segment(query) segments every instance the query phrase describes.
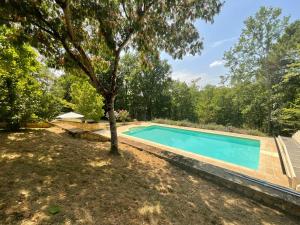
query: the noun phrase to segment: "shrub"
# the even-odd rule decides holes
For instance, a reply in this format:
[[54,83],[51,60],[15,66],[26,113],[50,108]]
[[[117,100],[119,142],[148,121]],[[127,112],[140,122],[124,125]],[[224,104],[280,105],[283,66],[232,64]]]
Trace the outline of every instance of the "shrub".
[[123,122],[130,120],[129,119],[129,112],[126,110],[119,110],[118,115],[118,116],[117,120]]
[[[119,114],[117,111],[114,111],[114,114],[116,118],[116,120],[118,120]],[[109,114],[110,113],[106,112],[106,116],[105,116],[108,120],[109,118]]]
[[155,119],[151,122],[158,123],[171,125],[180,126],[191,127],[196,128],[212,130],[216,130],[221,131],[238,133],[243,134],[253,135],[258,136],[266,136],[266,134],[260,131],[251,129],[238,128],[231,126],[225,126],[217,124],[211,123],[206,124],[198,123],[193,123],[186,120],[177,121],[165,119]]

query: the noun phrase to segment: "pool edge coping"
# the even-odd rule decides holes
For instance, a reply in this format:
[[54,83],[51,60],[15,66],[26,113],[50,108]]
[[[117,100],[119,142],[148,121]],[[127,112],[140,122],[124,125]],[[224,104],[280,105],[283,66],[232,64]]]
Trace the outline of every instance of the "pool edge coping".
[[[132,138],[134,140],[142,142],[155,147],[159,147],[163,149],[165,149],[174,153],[178,152],[183,155],[191,158],[200,160],[204,158],[204,159],[214,161],[218,163],[219,164],[223,165],[223,164],[228,167],[233,167],[238,170],[242,168],[242,169],[247,171],[250,172],[256,172],[259,170],[261,150],[261,144],[262,140],[260,140],[254,139],[257,141],[261,142],[260,143],[259,151],[258,164],[258,168],[256,169],[252,169],[245,166],[239,165],[229,162],[200,154],[194,153],[189,151],[174,147],[162,144],[152,141],[137,137],[131,136],[123,133],[129,131],[130,127],[129,129],[125,131],[125,130],[118,135],[124,137],[128,138]],[[182,128],[178,127],[178,129],[180,129],[185,130]],[[217,134],[215,133],[208,133],[211,134]],[[159,126],[161,125],[156,124],[155,125]],[[197,130],[190,130],[192,131],[196,131]],[[150,126],[154,125],[152,123],[152,125],[148,125]],[[218,134],[216,135],[220,135],[222,134]],[[232,136],[230,137],[234,137],[236,136]],[[239,137],[237,138],[241,138],[243,137]],[[244,139],[248,139],[250,138],[246,138]],[[197,131],[199,132],[201,132],[202,131]],[[255,140],[253,139],[251,139],[251,140]],[[174,128],[176,127],[171,127]],[[225,136],[227,135],[222,135]]]
[[[207,130],[196,128],[177,126],[156,123],[150,122],[142,122],[138,124],[133,124],[128,126],[118,127],[119,136],[125,136],[128,138],[134,139],[135,137],[124,134],[122,133],[130,130],[130,128],[143,126],[144,127],[155,125],[193,131],[200,132],[222,135],[233,137],[237,137],[251,139],[260,141],[259,167],[255,170],[235,164],[221,160],[216,159],[211,157],[207,157],[200,154],[193,153],[177,148],[164,145],[154,142],[139,138],[135,140],[143,143],[166,150],[202,161],[224,168],[263,180],[266,180],[272,183],[286,187],[290,187],[290,183],[287,176],[284,174],[283,169],[281,164],[279,165],[280,158],[280,154],[276,145],[275,140],[271,137],[265,137],[249,135],[232,133],[233,132],[228,132],[211,130]],[[269,163],[272,162],[276,162],[278,159],[278,163]]]
[[[131,125],[120,127],[118,129],[118,136],[130,138],[135,139],[141,142],[155,147],[159,147],[163,149],[166,149],[175,153],[178,152],[188,157],[200,160],[212,161],[212,163],[216,163],[220,166],[229,169],[237,170],[238,171],[243,170],[248,172],[253,173],[259,174],[262,168],[263,160],[263,155],[267,154],[268,150],[266,146],[267,140],[272,138],[270,137],[264,137],[244,134],[240,134],[231,132],[227,132],[214,130],[209,130],[197,128],[179,126],[149,122],[143,122],[137,125]],[[142,126],[147,127],[154,125],[163,126],[167,127],[180,129],[206,133],[213,134],[223,135],[232,137],[236,137],[249,139],[253,140],[260,141],[259,165],[257,169],[252,169],[235,164],[217,159],[190,152],[177,148],[164,145],[158,143],[135,137],[124,134],[122,133],[130,130],[129,129],[133,127]],[[279,153],[277,152],[277,153],[279,157]]]

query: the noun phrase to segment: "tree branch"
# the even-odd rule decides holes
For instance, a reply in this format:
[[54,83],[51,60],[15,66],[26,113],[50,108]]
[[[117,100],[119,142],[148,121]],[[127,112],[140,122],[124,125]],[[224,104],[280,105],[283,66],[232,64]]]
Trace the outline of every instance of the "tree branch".
[[[112,66],[113,66],[111,73],[111,90],[114,95],[116,91],[116,89],[117,71],[120,58],[120,54],[122,50],[127,44],[130,41],[131,37],[139,30],[135,30],[133,27],[129,27],[128,31],[129,30],[128,34],[120,44],[118,48],[116,49],[115,54],[115,58],[114,62]],[[152,1],[146,6],[144,6],[144,10],[141,11],[140,12],[138,7],[137,12],[138,17],[136,23],[138,24],[142,23],[143,20],[146,15],[146,14],[154,2]]]
[[[96,77],[90,58],[87,55],[79,43],[78,43],[74,34],[73,26],[72,26],[71,22],[69,6],[69,2],[67,0],[65,3],[61,5],[62,9],[63,9],[64,15],[65,20],[66,30],[75,49],[78,51],[80,60],[76,54],[71,54],[73,55],[72,57],[77,61],[83,61],[81,62],[80,62],[80,66],[89,77],[92,83],[96,88],[98,90],[102,93],[105,94],[107,93],[107,89],[102,85]],[[66,49],[70,55],[72,52],[68,47],[66,43],[65,42],[65,46],[69,49]]]
[[[122,41],[116,51],[120,53],[121,51],[127,44],[133,35],[133,34],[137,32],[133,27],[129,27],[129,32],[128,34],[123,41]],[[152,6],[154,2],[152,1],[146,6],[144,6],[144,10],[141,11],[137,10],[137,13],[138,17],[136,23],[138,24],[142,23],[143,20],[146,15],[146,14],[150,8]],[[122,4],[123,6],[123,1]]]
[[124,0],[121,1],[121,2],[124,13],[127,19],[130,20],[130,18],[127,13],[126,10],[125,4]]

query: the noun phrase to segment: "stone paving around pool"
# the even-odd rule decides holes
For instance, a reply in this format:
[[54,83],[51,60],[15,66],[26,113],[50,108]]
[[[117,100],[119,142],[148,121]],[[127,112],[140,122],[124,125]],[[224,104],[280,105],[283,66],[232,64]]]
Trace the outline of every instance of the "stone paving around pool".
[[[275,184],[285,187],[290,187],[288,177],[284,173],[281,163],[279,153],[274,138],[247,135],[220,131],[199,129],[197,128],[184,127],[146,122],[136,122],[128,125],[118,127],[118,134],[121,140],[125,143],[131,142],[129,140],[135,141],[135,147],[140,147],[137,145],[145,144],[150,147],[152,146],[158,149],[165,150],[207,163],[223,168],[240,173]],[[217,134],[260,140],[260,158],[258,170],[253,170],[215,159],[188,152],[183,150],[163,145],[145,140],[122,134],[122,132],[129,130],[130,128],[142,126],[150,126],[152,125],[156,125],[203,132]],[[77,133],[85,138],[95,140],[100,140],[104,141],[110,139],[110,130],[105,129],[90,132],[84,131]],[[66,124],[54,124],[68,131],[72,134],[78,130],[74,126]]]
[[[183,127],[167,125],[163,124],[159,124],[160,126],[164,126],[190,130],[211,133],[231,136],[238,137],[260,140],[261,144],[260,151],[260,156],[259,167],[257,171],[242,167],[219,160],[214,159],[188,152],[178,149],[171,147],[166,146],[137,138],[129,136],[122,134],[122,132],[126,131],[130,128],[138,126],[134,125],[123,126],[118,128],[119,136],[124,137],[128,140],[132,140],[138,142],[151,146],[172,152],[178,154],[204,162],[217,166],[241,173],[246,175],[273,183],[285,187],[289,187],[289,181],[287,177],[284,173],[283,169],[281,165],[280,158],[274,138],[268,137],[263,137],[240,134],[218,131],[206,130],[195,128]],[[147,126],[154,125],[154,123],[149,123],[145,122],[140,124],[140,126]],[[109,132],[103,132],[102,136],[103,135],[109,137]]]

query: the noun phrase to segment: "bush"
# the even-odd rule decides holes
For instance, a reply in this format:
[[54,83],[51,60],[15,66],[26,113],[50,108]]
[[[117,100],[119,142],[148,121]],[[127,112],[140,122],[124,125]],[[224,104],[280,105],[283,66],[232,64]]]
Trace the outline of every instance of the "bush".
[[266,136],[266,134],[262,132],[257,130],[249,129],[238,128],[231,126],[225,126],[217,124],[212,123],[206,124],[197,123],[193,123],[187,120],[176,121],[172,120],[164,119],[155,119],[151,122],[158,123],[172,125],[177,126],[181,126],[197,128],[211,130],[215,130],[229,132],[244,134],[259,136]]
[[119,109],[118,116],[117,120],[122,122],[129,121],[129,112],[126,110],[120,110]]
[[[114,114],[117,121],[118,117],[119,116],[117,111],[114,111]],[[109,121],[109,112],[106,112],[105,118],[106,117]]]
[[[114,111],[115,117],[116,117],[116,121],[121,122],[131,121],[130,120],[129,112],[126,110],[120,110],[118,111]],[[107,111],[106,116],[106,118],[109,119],[109,114]]]

